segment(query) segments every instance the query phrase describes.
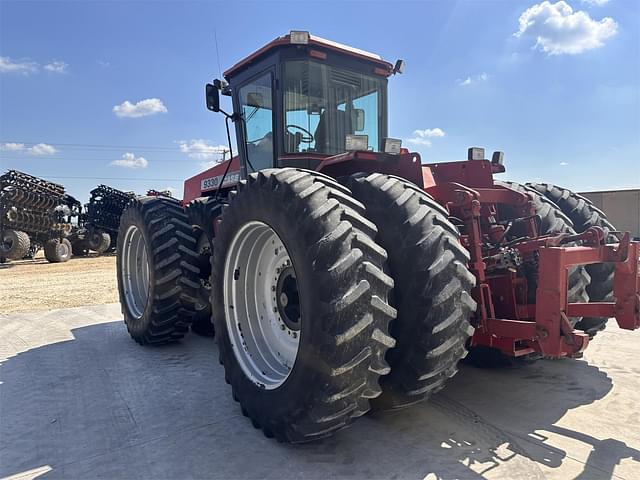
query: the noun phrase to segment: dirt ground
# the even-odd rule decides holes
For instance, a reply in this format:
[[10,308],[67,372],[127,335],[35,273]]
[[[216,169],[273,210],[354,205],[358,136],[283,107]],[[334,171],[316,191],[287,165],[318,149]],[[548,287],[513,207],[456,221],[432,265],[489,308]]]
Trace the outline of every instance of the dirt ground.
[[0,313],[9,313],[39,310],[45,310],[90,305],[114,303],[118,301],[116,274],[116,259],[115,255],[82,257],[74,258],[65,263],[48,263],[41,255],[32,260],[14,261],[0,265]]

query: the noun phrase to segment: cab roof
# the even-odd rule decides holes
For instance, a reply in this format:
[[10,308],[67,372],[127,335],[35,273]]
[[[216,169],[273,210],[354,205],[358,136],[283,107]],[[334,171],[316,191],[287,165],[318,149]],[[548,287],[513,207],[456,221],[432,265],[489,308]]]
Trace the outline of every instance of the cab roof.
[[[383,60],[381,56],[370,52],[345,45],[313,35],[308,34],[308,32],[291,32],[291,33],[278,37],[254,52],[228,69],[224,73],[225,80],[227,79],[278,48],[288,46],[317,48],[321,50],[327,50],[371,62],[376,70],[376,73],[386,76],[390,76],[393,72],[393,65],[387,61]],[[304,43],[299,43],[295,38],[292,42],[292,35],[301,34],[308,35],[308,40]]]

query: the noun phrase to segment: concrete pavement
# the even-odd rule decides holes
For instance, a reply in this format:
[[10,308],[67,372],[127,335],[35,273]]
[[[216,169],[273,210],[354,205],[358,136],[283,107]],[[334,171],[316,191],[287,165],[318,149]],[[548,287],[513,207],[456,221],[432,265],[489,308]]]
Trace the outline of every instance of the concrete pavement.
[[89,479],[284,478],[452,478],[567,479],[640,478],[640,415],[638,404],[640,385],[640,332],[621,331],[611,324],[590,346],[583,360],[541,361],[523,368],[488,370],[466,367],[431,402],[398,412],[369,414],[348,429],[327,440],[304,446],[287,446],[265,438],[240,413],[217,361],[217,347],[212,340],[192,335],[179,344],[157,348],[142,348],[129,339],[116,304],[41,312],[0,315],[0,477]]

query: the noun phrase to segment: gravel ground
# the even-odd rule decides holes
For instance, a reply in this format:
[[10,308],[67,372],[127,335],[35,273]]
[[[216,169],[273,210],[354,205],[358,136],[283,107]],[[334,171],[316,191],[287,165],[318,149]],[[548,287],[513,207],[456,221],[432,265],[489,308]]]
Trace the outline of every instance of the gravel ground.
[[0,313],[9,313],[39,310],[44,310],[91,305],[113,303],[118,301],[116,274],[116,256],[94,256],[74,258],[65,263],[49,263],[40,255],[34,260],[18,261],[0,264]]

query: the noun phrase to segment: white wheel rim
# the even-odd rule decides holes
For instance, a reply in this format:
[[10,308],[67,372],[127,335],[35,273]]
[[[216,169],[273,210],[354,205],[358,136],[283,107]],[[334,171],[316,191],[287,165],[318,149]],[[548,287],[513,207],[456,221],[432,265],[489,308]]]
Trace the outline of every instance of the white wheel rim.
[[295,272],[288,251],[275,231],[264,222],[252,221],[244,225],[236,234],[229,247],[224,268],[223,287],[225,318],[229,339],[237,360],[246,376],[257,385],[268,390],[277,388],[285,382],[294,366],[300,341],[300,313]]
[[122,281],[126,305],[130,313],[137,319],[141,318],[145,310],[149,295],[149,270],[147,250],[142,233],[134,224],[126,230],[125,235],[121,260],[122,277]]

